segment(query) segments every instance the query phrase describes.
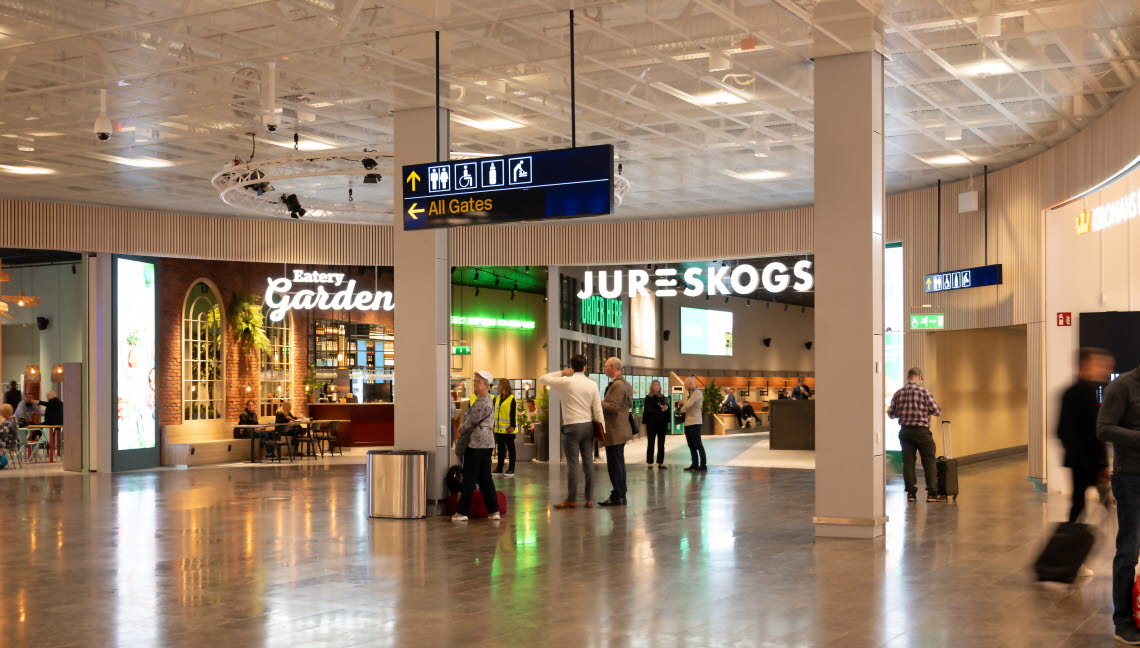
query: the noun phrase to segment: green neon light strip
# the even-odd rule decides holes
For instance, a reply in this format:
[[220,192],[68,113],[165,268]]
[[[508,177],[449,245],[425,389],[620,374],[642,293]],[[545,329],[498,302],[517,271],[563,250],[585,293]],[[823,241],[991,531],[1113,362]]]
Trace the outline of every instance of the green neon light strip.
[[451,325],[460,326],[469,326],[487,328],[498,328],[524,330],[532,330],[536,328],[535,321],[508,319],[504,319],[485,317],[461,316],[452,315],[451,318]]

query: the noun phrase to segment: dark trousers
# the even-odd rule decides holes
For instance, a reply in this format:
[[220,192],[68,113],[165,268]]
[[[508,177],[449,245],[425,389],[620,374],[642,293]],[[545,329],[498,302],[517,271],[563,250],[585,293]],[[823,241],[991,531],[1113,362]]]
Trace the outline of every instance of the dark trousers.
[[516,444],[515,442],[516,434],[497,433],[494,435],[497,446],[498,454],[497,466],[494,472],[499,473],[503,472],[505,460],[509,454],[509,465],[508,472],[515,473],[516,451]]
[[1085,508],[1087,489],[1096,487],[1099,471],[1091,471],[1081,468],[1072,468],[1072,500],[1069,517],[1069,522],[1078,522]]
[[646,427],[647,433],[647,464],[654,464],[654,458],[655,441],[656,439],[657,463],[663,464],[665,460],[665,439],[669,430],[666,425],[656,424],[651,424]]
[[498,512],[497,496],[491,472],[492,448],[479,449],[469,448],[464,452],[462,469],[463,477],[461,494],[457,507],[457,512],[464,515],[469,513],[474,492],[477,486],[481,491],[488,514]]
[[692,467],[701,468],[707,466],[707,459],[705,450],[701,436],[702,425],[699,424],[695,425],[688,425],[684,427],[686,440],[691,453]]
[[584,478],[584,497],[587,502],[593,501],[592,481],[593,477],[593,457],[590,452],[592,448],[596,449],[596,444],[594,438],[594,426],[592,422],[562,425],[562,436],[563,450],[567,466],[567,501],[576,502],[578,486],[578,465],[580,460],[582,464],[582,470]]
[[625,443],[610,445],[605,446],[606,455],[607,469],[612,487],[610,498],[612,500],[624,500],[627,492],[626,481],[626,467],[624,453],[625,447]]
[[1140,548],[1140,475],[1130,474],[1113,474],[1111,478],[1113,493],[1117,501],[1118,529],[1116,541],[1116,552],[1113,562],[1113,625],[1129,624],[1133,623],[1132,608],[1132,595],[1135,578],[1135,569]]
[[935,443],[930,429],[926,427],[916,427],[902,426],[899,436],[902,452],[903,472],[904,484],[907,494],[917,494],[915,455],[916,451],[921,457],[928,496],[937,494],[937,480],[935,458]]

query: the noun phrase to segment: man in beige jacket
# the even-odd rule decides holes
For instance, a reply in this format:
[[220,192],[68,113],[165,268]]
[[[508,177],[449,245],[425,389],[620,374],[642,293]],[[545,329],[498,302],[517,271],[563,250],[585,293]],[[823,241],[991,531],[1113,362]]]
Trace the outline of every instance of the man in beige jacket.
[[622,375],[622,361],[615,357],[611,357],[605,361],[604,371],[611,381],[607,388],[602,404],[606,434],[606,453],[607,469],[612,485],[610,497],[598,504],[605,507],[626,505],[626,467],[624,455],[625,445],[633,436],[630,414],[632,406],[632,388]]

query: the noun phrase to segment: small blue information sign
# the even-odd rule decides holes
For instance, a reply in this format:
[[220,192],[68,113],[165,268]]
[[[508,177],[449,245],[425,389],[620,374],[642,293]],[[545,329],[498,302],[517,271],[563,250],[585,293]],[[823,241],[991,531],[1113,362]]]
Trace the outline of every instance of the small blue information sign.
[[1002,264],[997,264],[950,271],[925,275],[924,282],[924,293],[940,292],[985,286],[998,285],[1002,283]]
[[474,160],[450,161],[404,166],[402,170],[403,192],[402,212],[405,229],[419,229],[578,217],[611,214],[613,204],[613,145],[585,147],[545,151]]

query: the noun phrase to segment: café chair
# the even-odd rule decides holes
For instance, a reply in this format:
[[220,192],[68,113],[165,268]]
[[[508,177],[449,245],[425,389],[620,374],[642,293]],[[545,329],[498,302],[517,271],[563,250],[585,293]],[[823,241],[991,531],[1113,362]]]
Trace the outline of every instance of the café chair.
[[[343,457],[343,449],[339,442],[338,433],[339,421],[329,421],[316,436],[319,442],[324,442],[331,457],[334,453],[338,453]],[[322,458],[325,450],[321,449]]]
[[[317,452],[320,448],[319,432],[320,428],[314,430],[311,426],[308,431],[298,431],[298,435],[296,441],[299,450],[304,443],[308,448],[307,452],[303,450],[299,453],[302,458],[308,456],[317,457]],[[321,455],[323,458],[323,450]]]
[[22,454],[26,453],[30,460],[35,462],[38,454],[41,450],[46,452],[48,446],[44,434],[41,434],[40,438],[34,441],[29,441],[30,431],[28,428],[20,427],[17,433],[18,447],[18,451]]

